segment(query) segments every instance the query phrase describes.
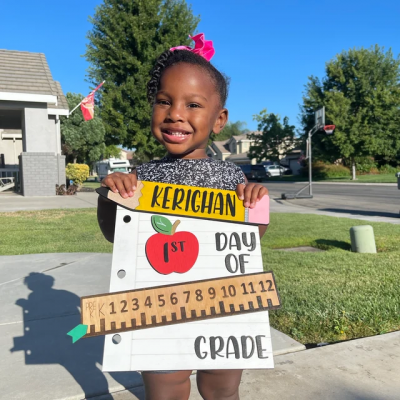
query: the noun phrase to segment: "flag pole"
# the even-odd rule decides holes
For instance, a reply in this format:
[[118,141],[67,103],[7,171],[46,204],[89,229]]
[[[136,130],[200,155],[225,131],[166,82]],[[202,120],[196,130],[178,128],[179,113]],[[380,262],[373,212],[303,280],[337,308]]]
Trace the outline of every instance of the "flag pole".
[[[89,95],[90,95],[99,89],[106,81],[105,80],[95,88]],[[71,115],[81,104],[83,100],[78,104],[78,105],[73,108],[73,110],[69,112],[69,115]]]
[[69,116],[70,115],[80,106],[82,102],[80,102],[76,107],[75,106],[73,110],[69,112]]

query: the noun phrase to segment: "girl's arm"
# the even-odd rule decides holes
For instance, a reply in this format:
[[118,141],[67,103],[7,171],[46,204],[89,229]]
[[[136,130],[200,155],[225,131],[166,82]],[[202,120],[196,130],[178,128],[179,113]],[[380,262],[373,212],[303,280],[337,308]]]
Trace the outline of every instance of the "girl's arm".
[[[117,204],[99,195],[98,204],[97,215],[99,226],[105,238],[109,241],[113,243],[114,239],[116,214]],[[136,171],[129,174],[117,173],[111,174],[104,178],[101,184],[101,186],[110,188],[114,193],[119,193],[123,198],[132,197],[136,188],[137,178]]]
[[[247,177],[245,179],[245,185],[241,184],[237,185],[236,191],[238,196],[240,200],[243,200],[245,207],[254,208],[259,200],[265,195],[268,195],[268,189],[260,184],[252,183],[248,183]],[[267,229],[268,225],[259,225],[259,229],[260,239],[264,235]]]

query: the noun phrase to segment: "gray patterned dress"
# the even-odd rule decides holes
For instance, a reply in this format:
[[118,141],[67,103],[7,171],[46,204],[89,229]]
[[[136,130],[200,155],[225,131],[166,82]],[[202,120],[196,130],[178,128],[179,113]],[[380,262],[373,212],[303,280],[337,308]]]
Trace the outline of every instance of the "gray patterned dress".
[[[244,175],[241,169],[233,163],[211,159],[212,158],[198,159],[180,159],[169,157],[165,157],[160,160],[156,160],[141,165],[136,168],[138,180],[147,181],[203,187],[228,190],[236,190],[237,185],[245,183]],[[147,371],[147,373],[170,373],[179,372],[173,370],[167,371]]]
[[193,186],[204,187],[228,190],[236,190],[237,185],[245,183],[244,175],[240,168],[233,163],[211,159],[212,158],[198,159],[180,159],[169,157],[165,157],[160,160],[155,160],[137,167],[136,171],[139,180]]

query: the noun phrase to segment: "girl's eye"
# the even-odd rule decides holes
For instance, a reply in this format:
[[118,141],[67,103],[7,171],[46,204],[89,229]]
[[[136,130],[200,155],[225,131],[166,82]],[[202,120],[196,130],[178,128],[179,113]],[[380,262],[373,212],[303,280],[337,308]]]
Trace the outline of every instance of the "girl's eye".
[[169,105],[169,102],[166,100],[158,99],[160,100],[156,100],[156,104],[163,105]]
[[191,108],[198,108],[201,106],[199,104],[195,103],[190,103],[189,106]]

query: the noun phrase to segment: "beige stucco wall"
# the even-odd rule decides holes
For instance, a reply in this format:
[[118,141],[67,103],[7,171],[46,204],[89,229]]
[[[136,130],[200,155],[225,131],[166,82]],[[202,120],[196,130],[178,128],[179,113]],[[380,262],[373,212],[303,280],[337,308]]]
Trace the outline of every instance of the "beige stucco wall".
[[59,143],[55,116],[49,116],[48,113],[46,104],[39,103],[37,104],[32,104],[24,108],[23,117],[24,151],[27,152],[49,152],[57,154],[61,154],[61,150],[58,145]]
[[243,153],[249,151],[250,145],[250,141],[246,141],[248,140],[244,141],[241,141],[239,145],[240,149],[241,150],[237,152],[239,153]]

